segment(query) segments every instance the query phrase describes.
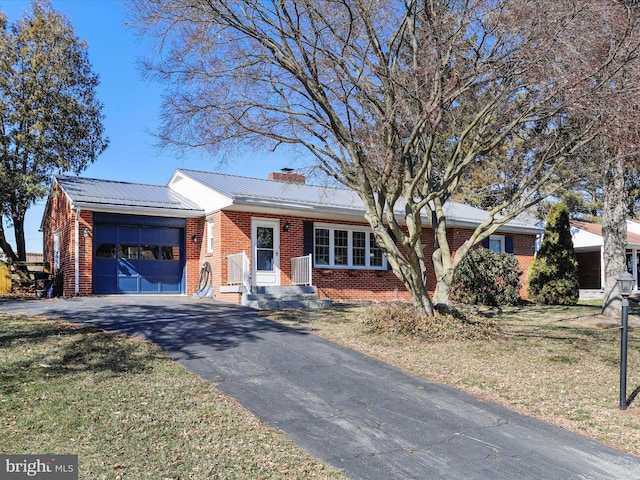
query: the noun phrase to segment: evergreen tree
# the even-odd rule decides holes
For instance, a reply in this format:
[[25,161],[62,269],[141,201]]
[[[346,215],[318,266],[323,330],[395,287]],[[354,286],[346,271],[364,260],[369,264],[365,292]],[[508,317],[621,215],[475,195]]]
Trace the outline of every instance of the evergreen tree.
[[540,250],[529,272],[529,278],[528,295],[531,300],[545,304],[553,304],[572,305],[576,304],[579,296],[578,265],[577,259],[574,249],[570,230],[568,206],[564,203],[560,203],[550,210],[548,217]]
[[14,227],[16,251],[8,244],[0,217],[0,247],[13,261],[26,259],[24,224],[26,211],[35,202],[46,195],[53,174],[69,172],[80,173],[102,153],[108,144],[102,123],[102,103],[95,98],[99,78],[92,72],[86,43],[77,38],[68,19],[53,9],[48,0],[35,0],[32,5],[32,15],[26,15],[10,27],[0,11],[0,215],[8,219]]

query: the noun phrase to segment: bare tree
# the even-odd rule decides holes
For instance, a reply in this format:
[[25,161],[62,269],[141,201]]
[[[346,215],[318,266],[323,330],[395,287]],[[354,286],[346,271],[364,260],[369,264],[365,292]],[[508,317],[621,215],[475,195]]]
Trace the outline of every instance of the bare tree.
[[[434,315],[434,304],[447,304],[455,267],[472,247],[565,183],[569,160],[595,137],[597,120],[585,116],[573,121],[571,113],[587,96],[597,94],[609,72],[606,59],[599,65],[580,61],[609,40],[576,42],[580,36],[591,37],[594,22],[607,22],[607,15],[596,19],[587,2],[568,1],[484,0],[403,0],[282,0],[267,2],[252,0],[175,0],[135,0],[132,7],[140,32],[155,37],[157,48],[146,65],[148,72],[166,82],[168,89],[164,104],[162,138],[168,145],[214,148],[229,144],[252,143],[274,148],[281,144],[297,144],[314,154],[320,169],[360,195],[377,241],[395,273],[410,292],[415,308],[424,315]],[[500,193],[488,212],[488,218],[471,233],[470,238],[453,253],[447,238],[447,206],[472,167],[487,168],[502,165],[508,177],[498,170],[491,188]],[[432,259],[437,279],[433,301],[427,292],[424,246],[420,239],[425,220],[433,230],[434,251]]]

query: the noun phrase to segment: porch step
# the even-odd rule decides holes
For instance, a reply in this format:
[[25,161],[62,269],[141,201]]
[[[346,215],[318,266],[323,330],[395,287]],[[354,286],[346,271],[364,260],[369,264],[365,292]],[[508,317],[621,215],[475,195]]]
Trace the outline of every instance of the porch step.
[[331,300],[325,299],[317,299],[317,287],[309,286],[281,286],[277,287],[254,287],[252,294],[243,293],[241,302],[243,306],[261,310],[294,309],[320,309],[330,307],[332,304]]

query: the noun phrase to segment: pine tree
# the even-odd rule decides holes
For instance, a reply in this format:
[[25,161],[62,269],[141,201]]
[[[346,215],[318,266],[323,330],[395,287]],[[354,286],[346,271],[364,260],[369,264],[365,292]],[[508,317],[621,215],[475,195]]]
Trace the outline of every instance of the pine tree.
[[545,304],[575,305],[579,295],[578,265],[570,230],[568,206],[562,202],[551,209],[548,215],[542,244],[529,272],[529,278],[528,295],[531,300]]

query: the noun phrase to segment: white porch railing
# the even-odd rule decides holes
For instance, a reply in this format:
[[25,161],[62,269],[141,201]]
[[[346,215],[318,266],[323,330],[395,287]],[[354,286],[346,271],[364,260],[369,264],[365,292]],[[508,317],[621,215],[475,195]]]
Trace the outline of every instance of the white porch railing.
[[291,259],[292,271],[291,281],[293,285],[312,285],[312,255],[311,254],[301,257],[296,257]]
[[251,278],[250,273],[251,273],[249,260],[244,250],[242,253],[227,255],[228,265],[228,285],[241,285],[245,287],[248,293],[251,293]]

